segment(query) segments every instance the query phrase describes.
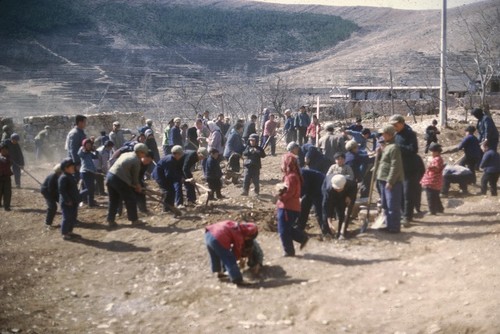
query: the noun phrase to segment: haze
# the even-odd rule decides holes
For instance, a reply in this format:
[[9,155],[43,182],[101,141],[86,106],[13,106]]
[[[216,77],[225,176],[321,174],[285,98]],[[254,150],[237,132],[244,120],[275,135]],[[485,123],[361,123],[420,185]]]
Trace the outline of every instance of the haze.
[[[441,9],[443,2],[440,0],[255,0],[255,1],[272,3],[289,4],[295,4],[310,5],[314,4],[334,6],[359,6],[382,7],[388,7],[400,9],[414,10],[433,9]],[[466,4],[481,2],[483,0],[448,0],[447,3],[448,8],[460,6]]]

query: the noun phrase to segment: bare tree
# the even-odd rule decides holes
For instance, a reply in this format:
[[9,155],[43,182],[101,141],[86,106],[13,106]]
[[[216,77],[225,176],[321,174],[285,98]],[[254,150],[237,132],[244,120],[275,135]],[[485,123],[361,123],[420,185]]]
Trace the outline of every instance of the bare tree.
[[267,80],[268,88],[266,99],[273,107],[278,115],[282,118],[284,118],[284,106],[286,106],[288,101],[293,93],[293,90],[289,88],[287,81],[282,77],[278,75],[271,77]]
[[449,68],[452,70],[466,76],[468,80],[468,87],[470,91],[474,91],[474,84],[478,85],[481,106],[487,111],[489,110],[487,98],[487,91],[492,78],[500,76],[500,12],[498,8],[494,10],[487,10],[483,8],[476,16],[470,17],[466,17],[462,10],[458,9],[458,20],[457,25],[465,29],[467,42],[471,46],[470,50],[458,52],[456,59],[457,68]]

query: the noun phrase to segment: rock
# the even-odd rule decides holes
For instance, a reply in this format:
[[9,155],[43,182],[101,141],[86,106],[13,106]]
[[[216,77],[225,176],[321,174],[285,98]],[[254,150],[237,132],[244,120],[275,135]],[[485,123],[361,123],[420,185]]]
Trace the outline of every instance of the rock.
[[110,311],[111,311],[114,305],[114,303],[111,303],[107,305],[105,309],[105,311],[109,312]]
[[267,316],[266,316],[263,314],[259,313],[258,315],[257,313],[257,320],[263,321],[267,320]]
[[21,332],[21,329],[17,328],[12,328],[10,331],[13,333],[17,333]]
[[442,331],[441,327],[437,324],[431,324],[426,330],[426,334],[436,334]]
[[329,321],[327,320],[323,320],[322,323],[324,325],[329,325]]
[[78,296],[76,292],[75,291],[71,291],[70,295],[71,293],[71,296],[76,297]]
[[388,291],[389,290],[385,287],[380,287],[379,290],[381,293],[387,293]]

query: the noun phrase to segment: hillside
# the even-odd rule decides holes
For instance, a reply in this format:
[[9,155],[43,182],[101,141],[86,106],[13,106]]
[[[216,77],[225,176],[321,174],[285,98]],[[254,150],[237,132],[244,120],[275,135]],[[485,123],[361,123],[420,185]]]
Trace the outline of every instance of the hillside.
[[[205,1],[152,0],[118,1],[87,0],[79,2],[51,1],[49,7],[43,7],[46,1],[32,0],[22,3],[9,0],[0,2],[0,88],[2,113],[16,117],[33,114],[53,114],[83,112],[163,110],[163,114],[179,109],[183,115],[191,115],[188,98],[198,99],[209,91],[212,95],[199,107],[240,114],[259,109],[268,101],[252,92],[267,88],[256,86],[276,74],[285,79],[289,88],[320,87],[366,84],[388,84],[389,70],[393,72],[395,84],[433,85],[437,83],[439,64],[439,11],[406,11],[383,8],[273,5],[241,0]],[[463,29],[455,25],[459,18],[456,8],[449,13],[449,50],[463,51],[469,47]],[[500,5],[495,1],[486,1],[462,8],[465,17],[480,17],[481,11],[494,12]],[[231,87],[247,94],[237,101],[225,87]],[[337,22],[346,28],[339,36],[331,33],[339,30]],[[224,95],[233,97],[220,102]]]

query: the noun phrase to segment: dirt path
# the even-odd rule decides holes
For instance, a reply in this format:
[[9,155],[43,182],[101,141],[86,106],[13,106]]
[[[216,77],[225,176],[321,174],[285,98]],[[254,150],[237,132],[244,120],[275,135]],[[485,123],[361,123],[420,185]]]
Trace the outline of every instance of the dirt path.
[[[478,196],[445,198],[446,214],[418,219],[414,226],[395,236],[373,231],[340,242],[312,240],[296,258],[283,258],[278,235],[264,230],[258,237],[265,253],[265,266],[260,277],[245,276],[254,284],[248,288],[239,288],[213,278],[209,271],[208,257],[203,242],[203,225],[244,213],[258,217],[261,226],[274,215],[274,207],[268,195],[279,174],[279,157],[268,157],[263,172],[262,199],[238,197],[240,189],[230,185],[224,191],[230,198],[216,204],[206,212],[190,211],[182,220],[160,214],[145,218],[149,224],[135,229],[122,219],[120,229],[109,231],[104,226],[106,208],[80,210],[80,219],[84,222],[76,229],[84,238],[79,242],[64,242],[57,231],[43,230],[44,202],[36,190],[25,189],[15,190],[12,213],[2,213],[0,220],[1,279],[0,292],[0,331],[27,333],[169,333],[186,332],[209,333],[255,332],[318,333],[499,333],[500,268],[499,263],[500,252],[498,202],[496,198]],[[24,177],[26,186],[36,188],[34,182]],[[48,167],[43,165],[39,175],[40,180]],[[356,221],[352,231],[359,229],[361,221]],[[315,226],[309,233],[318,233]]]

